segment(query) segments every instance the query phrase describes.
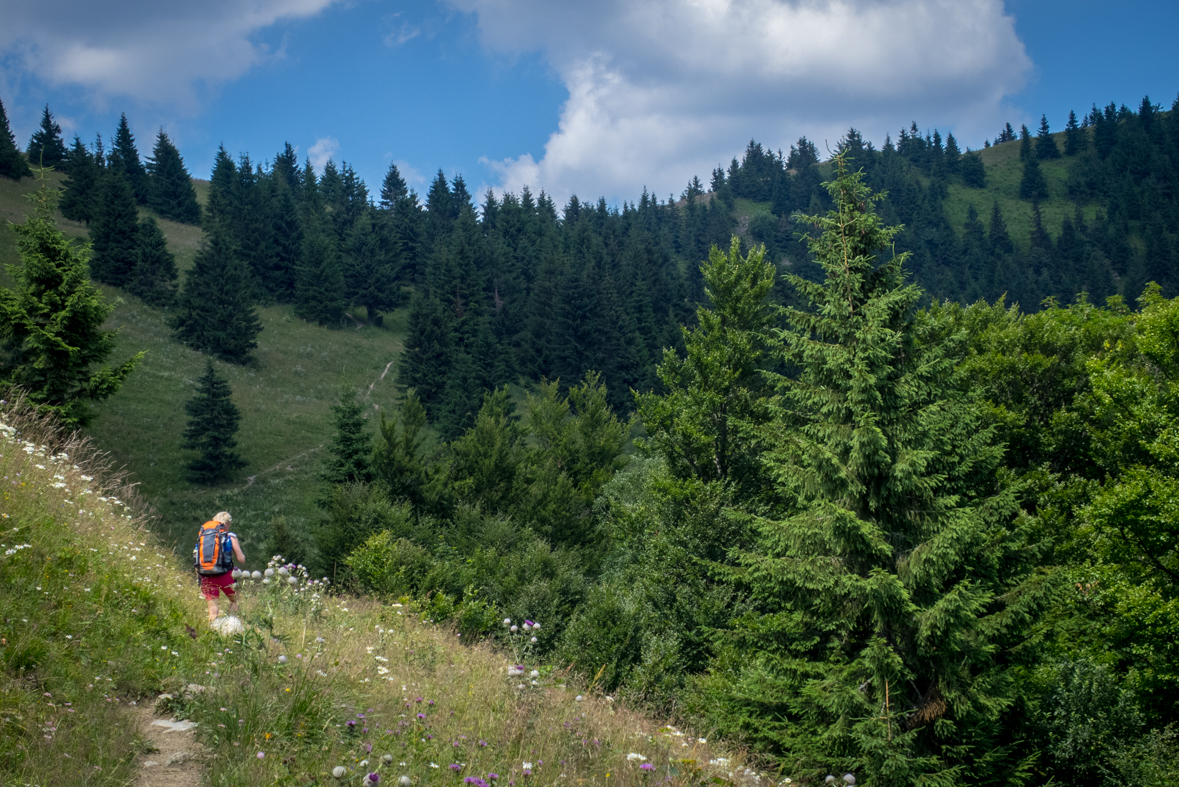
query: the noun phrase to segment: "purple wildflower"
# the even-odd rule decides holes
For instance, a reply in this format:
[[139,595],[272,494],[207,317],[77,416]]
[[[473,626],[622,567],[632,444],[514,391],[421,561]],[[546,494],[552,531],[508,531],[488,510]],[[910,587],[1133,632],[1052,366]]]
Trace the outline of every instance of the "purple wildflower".
[[640,769],[646,771],[650,771],[654,770],[654,766],[650,763],[645,763],[640,764]]
[[461,766],[457,763],[452,763],[449,767],[451,770],[457,772],[461,770]]

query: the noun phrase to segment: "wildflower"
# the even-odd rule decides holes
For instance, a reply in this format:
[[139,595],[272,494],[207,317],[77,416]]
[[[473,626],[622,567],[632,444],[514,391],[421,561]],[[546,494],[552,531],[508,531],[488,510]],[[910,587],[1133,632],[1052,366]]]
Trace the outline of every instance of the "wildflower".
[[627,755],[627,761],[642,761],[647,759],[646,757],[636,752],[632,752]]
[[577,702],[581,702],[584,700],[584,696],[579,694],[575,697],[575,701]]
[[536,644],[538,641],[537,637],[533,636],[530,640],[531,643]]
[[540,674],[539,671],[535,669],[531,671],[530,676],[532,678],[538,678]]
[[260,760],[264,759],[265,758],[265,754],[263,751],[259,751],[256,756]]
[[650,771],[654,770],[654,766],[650,763],[642,763],[639,768],[645,771]]
[[363,782],[363,787],[374,787],[380,782],[380,775],[374,772],[372,772],[367,774]]
[[278,663],[281,664],[285,664],[287,661],[287,657],[284,655],[280,655],[278,658]]
[[507,626],[511,626],[511,622],[510,618],[505,618],[503,621],[503,625]]
[[851,787],[855,786],[856,780],[853,774],[848,773],[843,776],[844,782]]
[[461,770],[461,765],[457,763],[452,763],[449,767],[451,770],[457,772]]
[[399,787],[412,787],[412,782],[411,778],[407,775],[402,775],[398,780]]
[[523,762],[523,775],[528,776],[532,775],[532,762]]
[[488,779],[489,781],[493,781],[497,780],[500,776],[496,773],[492,772],[488,774]]
[[347,772],[346,768],[343,766],[336,766],[332,772],[333,777],[337,779],[343,779]]
[[393,760],[393,756],[390,754],[386,754],[382,756],[382,761],[387,765],[392,764]]
[[512,625],[511,627],[510,625],[510,632],[514,634],[518,632],[518,628],[516,625]]

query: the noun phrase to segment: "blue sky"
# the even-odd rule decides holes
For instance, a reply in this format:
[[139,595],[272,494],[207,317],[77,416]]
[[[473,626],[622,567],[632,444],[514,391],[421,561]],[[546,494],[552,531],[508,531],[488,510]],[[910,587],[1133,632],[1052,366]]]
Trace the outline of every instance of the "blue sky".
[[776,150],[807,134],[823,150],[853,124],[876,143],[910,122],[955,133],[963,145],[978,147],[1006,121],[1035,125],[1044,112],[1055,130],[1062,128],[1068,112],[1111,101],[1136,106],[1145,93],[1168,109],[1179,92],[1179,62],[1172,39],[1179,28],[1179,3],[1142,2],[1120,7],[1088,0],[841,0],[584,0],[576,4],[521,0],[209,0],[199,5],[128,0],[106,7],[79,0],[5,0],[0,37],[0,93],[19,143],[25,145],[46,102],[70,135],[109,137],[124,110],[146,156],[159,127],[175,139],[193,175],[206,178],[218,145],[266,161],[288,141],[312,161],[347,160],[376,191],[390,162],[396,162],[420,193],[438,168],[463,175],[472,190],[543,188],[562,204],[574,192],[584,199],[635,200],[644,187],[665,198],[740,152],[751,137]]

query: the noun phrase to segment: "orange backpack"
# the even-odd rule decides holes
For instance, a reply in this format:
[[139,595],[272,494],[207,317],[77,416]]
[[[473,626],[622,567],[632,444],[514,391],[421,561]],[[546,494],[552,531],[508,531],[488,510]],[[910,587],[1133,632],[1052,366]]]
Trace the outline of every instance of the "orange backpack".
[[232,555],[227,548],[227,527],[215,519],[202,524],[199,534],[195,557],[195,562],[199,575],[210,576],[220,575],[232,570]]

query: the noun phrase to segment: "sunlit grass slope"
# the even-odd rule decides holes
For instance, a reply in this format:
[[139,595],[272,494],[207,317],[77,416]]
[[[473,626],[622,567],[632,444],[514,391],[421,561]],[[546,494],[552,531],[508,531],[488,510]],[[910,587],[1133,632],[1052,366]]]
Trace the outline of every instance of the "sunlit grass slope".
[[[484,643],[464,644],[454,632],[422,622],[410,607],[333,595],[308,582],[300,570],[238,585],[246,632],[225,638],[209,629],[191,572],[146,530],[139,510],[123,503],[83,444],[53,442],[51,433],[9,405],[0,408],[0,479],[4,485],[0,543],[0,784],[125,785],[131,781],[134,756],[141,747],[127,705],[151,703],[165,689],[174,696],[158,710],[193,719],[209,753],[210,785],[359,785],[370,772],[389,785],[406,776],[414,787],[485,785],[638,785],[770,784],[733,756],[721,756],[705,741],[620,707],[608,697],[567,683],[560,669],[530,661],[526,636],[546,637],[551,625],[507,639],[507,654]],[[264,569],[266,557],[247,552],[248,568]]]
[[[117,363],[143,349],[148,355],[117,395],[100,405],[88,433],[127,471],[159,515],[157,526],[168,540],[185,545],[200,522],[219,509],[231,509],[244,542],[262,548],[271,519],[285,515],[295,531],[305,533],[316,512],[314,500],[320,491],[318,477],[322,469],[322,448],[333,432],[330,408],[341,388],[361,388],[372,414],[394,403],[396,364],[402,345],[405,311],[388,316],[383,327],[366,326],[332,330],[304,323],[286,305],[259,309],[263,327],[254,364],[244,367],[215,362],[219,372],[229,379],[234,401],[242,413],[239,448],[248,465],[233,482],[213,489],[188,484],[183,468],[192,455],[180,449],[180,437],[186,422],[185,404],[193,395],[207,357],[175,342],[167,325],[167,313],[115,288],[100,286],[106,300],[116,305],[106,327],[120,330],[119,342],[111,360]],[[15,237],[6,224],[23,220],[30,206],[22,196],[35,190],[35,180],[27,178],[19,184],[0,178],[0,263],[17,262]],[[203,235],[198,227],[159,220],[182,273],[189,268]],[[59,225],[68,237],[86,238],[85,225],[59,218]],[[198,194],[208,186],[198,181]],[[5,273],[0,283],[11,284]]]

